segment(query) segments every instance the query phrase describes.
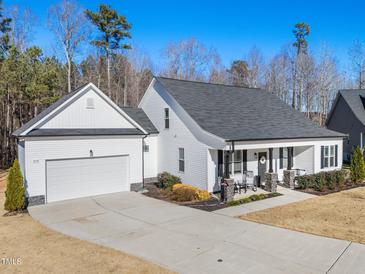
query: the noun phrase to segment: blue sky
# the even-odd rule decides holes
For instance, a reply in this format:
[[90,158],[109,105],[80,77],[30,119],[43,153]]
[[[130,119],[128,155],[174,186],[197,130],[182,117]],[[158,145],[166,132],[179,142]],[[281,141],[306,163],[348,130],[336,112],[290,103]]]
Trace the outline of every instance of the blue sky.
[[[365,6],[365,2],[357,1],[267,1],[262,0],[252,1],[205,1],[192,0],[176,1],[152,1],[114,0],[96,1],[78,0],[79,4],[86,8],[95,10],[99,3],[109,4],[126,17],[132,24],[133,43],[149,54],[156,65],[160,62],[162,49],[169,42],[191,37],[195,37],[208,46],[216,48],[226,66],[235,59],[244,57],[252,46],[258,46],[267,59],[279,51],[282,46],[293,41],[292,28],[296,22],[303,21],[311,24],[312,32],[309,41],[312,50],[316,53],[322,44],[326,44],[339,60],[343,68],[347,66],[348,49],[355,39],[365,40],[365,26],[363,13]],[[49,5],[59,1],[23,0],[3,0],[5,6],[14,5],[31,8],[38,17],[38,21],[32,43],[39,45],[43,48],[46,54],[52,54],[52,35],[45,27],[47,10]]]

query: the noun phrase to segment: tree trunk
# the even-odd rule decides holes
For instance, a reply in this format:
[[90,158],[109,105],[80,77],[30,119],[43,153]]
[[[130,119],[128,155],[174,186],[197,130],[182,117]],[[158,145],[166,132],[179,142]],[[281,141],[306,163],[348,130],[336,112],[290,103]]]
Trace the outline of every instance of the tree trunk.
[[127,68],[125,69],[124,78],[124,83],[123,98],[123,106],[126,107],[127,105],[127,99],[128,85],[127,72]]
[[110,52],[108,48],[107,49],[107,78],[108,84],[107,82],[108,88],[108,94],[111,99],[111,83],[110,68]]
[[67,71],[68,69],[67,73],[68,89],[68,93],[70,93],[72,89],[71,82],[71,76],[72,72],[71,74],[72,67],[71,58],[70,60],[69,56],[67,56],[67,64],[68,68]]

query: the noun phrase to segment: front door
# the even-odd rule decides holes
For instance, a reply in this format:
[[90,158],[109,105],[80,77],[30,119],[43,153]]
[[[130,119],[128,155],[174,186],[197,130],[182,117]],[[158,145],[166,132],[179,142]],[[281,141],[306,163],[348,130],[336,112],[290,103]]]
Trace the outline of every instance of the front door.
[[266,171],[267,163],[266,164],[267,158],[267,153],[265,152],[259,152],[258,155],[258,171],[259,181],[259,185],[263,182]]

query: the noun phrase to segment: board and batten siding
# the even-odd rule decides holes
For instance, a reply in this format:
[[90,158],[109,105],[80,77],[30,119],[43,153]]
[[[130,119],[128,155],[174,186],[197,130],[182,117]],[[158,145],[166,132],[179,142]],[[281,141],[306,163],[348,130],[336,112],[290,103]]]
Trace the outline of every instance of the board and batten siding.
[[25,164],[27,195],[28,197],[46,194],[46,177],[45,162],[46,160],[78,158],[90,157],[90,149],[94,157],[120,155],[129,155],[129,175],[128,184],[142,182],[142,142],[141,137],[134,137],[112,136],[109,137],[103,136],[101,137],[50,137],[26,138],[25,145]]
[[[87,92],[73,102],[54,117],[43,125],[40,127],[45,129],[50,128],[133,128],[135,127],[116,110],[91,88]],[[93,108],[88,107],[88,100],[92,100]]]
[[[208,181],[207,168],[208,146],[198,141],[186,126],[174,110],[165,100],[162,96],[165,96],[152,84],[148,89],[143,100],[140,105],[155,126],[159,132],[157,139],[157,143],[158,151],[157,150],[158,165],[157,169],[159,173],[166,171],[181,178],[184,183],[192,185],[207,190],[208,188],[207,179]],[[179,172],[179,148],[184,148],[185,164],[185,172]],[[169,108],[169,129],[165,129],[165,124],[164,117],[165,113],[164,108]]]

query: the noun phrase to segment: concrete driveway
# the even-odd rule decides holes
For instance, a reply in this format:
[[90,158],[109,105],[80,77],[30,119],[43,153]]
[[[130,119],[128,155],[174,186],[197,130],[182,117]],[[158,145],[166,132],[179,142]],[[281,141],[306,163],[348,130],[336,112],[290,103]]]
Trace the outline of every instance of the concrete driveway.
[[134,192],[125,192],[53,203],[29,208],[31,216],[50,228],[65,234],[126,252],[146,259],[181,273],[327,273],[363,273],[365,266],[365,246],[344,241],[311,235],[245,221],[219,214],[206,212],[153,199]]

